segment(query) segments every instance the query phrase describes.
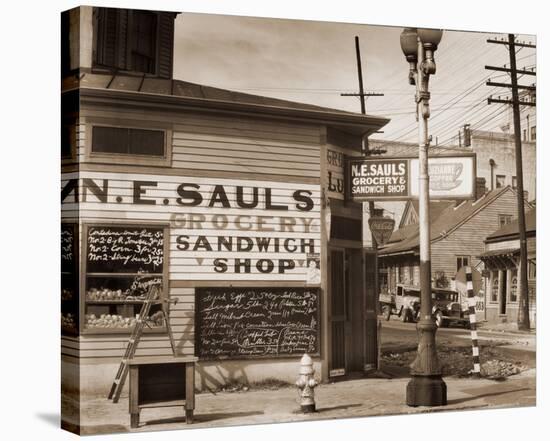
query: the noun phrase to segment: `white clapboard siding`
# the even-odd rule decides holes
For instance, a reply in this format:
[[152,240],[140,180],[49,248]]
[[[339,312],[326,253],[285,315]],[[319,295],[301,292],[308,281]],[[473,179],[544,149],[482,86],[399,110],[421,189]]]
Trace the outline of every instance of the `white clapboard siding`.
[[78,123],[76,127],[76,149],[77,159],[79,163],[84,163],[85,146],[86,140],[85,125],[79,117]]
[[278,121],[274,122],[246,117],[215,116],[211,114],[199,114],[181,111],[177,113],[169,112],[145,112],[127,109],[123,110],[93,109],[83,106],[80,113],[81,121],[90,122],[101,120],[102,125],[111,122],[117,126],[124,121],[135,121],[137,125],[145,127],[150,126],[166,125],[168,121],[172,124],[175,131],[202,134],[215,134],[225,136],[229,138],[238,136],[248,139],[286,141],[291,142],[299,142],[305,144],[320,144],[321,128],[317,125]]
[[172,128],[171,148],[172,152],[172,167],[217,172],[236,172],[251,175],[269,174],[286,178],[320,178],[320,158],[321,130],[320,126],[255,120],[241,118],[206,115],[198,116],[190,113],[172,114],[161,113],[146,115],[131,111],[117,112],[82,109],[81,122],[82,140],[79,147],[79,159],[84,161],[84,154],[86,140],[84,132],[87,124],[91,126],[96,120],[108,125],[111,120],[113,125],[130,124],[124,121],[135,121],[137,126],[146,128],[165,127],[169,124]]

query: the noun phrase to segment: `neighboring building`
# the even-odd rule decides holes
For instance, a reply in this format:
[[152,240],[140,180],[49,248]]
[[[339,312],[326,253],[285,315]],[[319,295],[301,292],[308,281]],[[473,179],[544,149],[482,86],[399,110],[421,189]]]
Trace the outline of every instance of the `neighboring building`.
[[[511,219],[517,212],[517,194],[509,185],[487,193],[478,188],[478,198],[474,201],[465,201],[461,202],[447,201],[440,202],[432,201],[430,205],[431,261],[432,281],[435,286],[445,287],[452,286],[457,272],[461,267],[467,265],[482,270],[483,264],[479,256],[484,250],[484,239],[504,223],[504,219]],[[419,249],[418,202],[408,201],[400,226],[393,234],[387,245],[381,248],[379,253],[381,272],[381,290],[393,292],[397,283],[419,285]]]
[[[328,178],[343,174],[343,162],[328,150],[347,155],[359,155],[362,139],[383,127],[388,119],[219,89],[172,78],[174,23],[176,13],[81,7],[62,15],[63,40],[61,213],[64,250],[62,285],[62,363],[64,392],[106,397],[125,349],[139,305],[136,299],[129,300],[124,293],[144,290],[150,283],[161,284],[164,298],[179,301],[170,305],[170,317],[178,354],[199,356],[195,386],[203,390],[234,381],[259,381],[270,377],[294,382],[300,355],[307,351],[313,356],[316,372],[323,380],[377,366],[375,259],[362,251],[362,206],[345,200]],[[161,322],[143,335],[136,356],[172,354]],[[264,313],[267,317],[250,336],[236,333],[243,327]],[[221,314],[209,314],[209,300],[216,301]],[[260,309],[269,294],[273,313]],[[242,296],[251,296],[248,313],[241,306]],[[310,304],[292,304],[305,296]],[[107,327],[101,315],[109,316]]]
[[[472,152],[476,153],[476,172],[478,178],[484,178],[489,191],[509,185],[515,189],[517,185],[514,138],[513,134],[470,129],[469,125],[465,125],[460,132],[460,145],[440,147],[433,145],[428,153],[432,156],[457,153]],[[522,142],[523,178],[523,185],[527,200],[536,200],[536,126],[533,137],[530,136]],[[372,139],[368,142],[372,149],[380,149],[387,150],[385,156],[418,156],[418,144]],[[406,202],[381,202],[376,204],[392,213],[398,224]],[[535,121],[534,107],[529,107],[529,112],[522,121],[530,120],[533,125]],[[529,133],[534,126],[530,124]]]
[[[517,317],[519,301],[518,285],[519,277],[519,260],[520,256],[518,223],[517,219],[506,225],[486,237],[485,244],[485,251],[478,256],[485,264],[486,285],[488,288],[486,292],[486,320],[492,323],[517,322]],[[528,292],[531,328],[535,328],[536,322],[536,210],[533,209],[526,213],[526,225],[528,272]]]
[[[510,134],[477,130],[471,130],[471,143],[470,150],[476,153],[477,161],[477,175],[486,179],[487,187],[491,190],[509,185],[513,188],[517,187],[516,167],[515,156],[515,145],[514,136]],[[533,141],[522,141],[523,185],[527,200],[532,200],[536,199],[536,143]]]

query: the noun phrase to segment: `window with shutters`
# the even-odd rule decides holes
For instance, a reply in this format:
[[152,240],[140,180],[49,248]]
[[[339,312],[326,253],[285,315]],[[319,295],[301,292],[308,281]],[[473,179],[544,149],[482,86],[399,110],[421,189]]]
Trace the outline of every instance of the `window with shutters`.
[[96,7],[94,11],[94,31],[93,66],[95,71],[104,71],[126,73],[131,72],[142,73],[163,78],[172,78],[174,26],[175,13]]

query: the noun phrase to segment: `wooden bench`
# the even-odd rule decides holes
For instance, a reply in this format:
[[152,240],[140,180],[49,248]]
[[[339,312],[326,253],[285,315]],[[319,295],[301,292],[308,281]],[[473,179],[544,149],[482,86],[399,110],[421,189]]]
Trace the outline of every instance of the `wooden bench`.
[[186,423],[190,425],[193,421],[193,414],[195,406],[195,395],[194,390],[196,357],[153,356],[149,357],[140,357],[129,360],[130,377],[129,394],[129,411],[131,418],[131,428],[138,428],[140,419],[140,412],[143,408],[183,406],[185,410]]

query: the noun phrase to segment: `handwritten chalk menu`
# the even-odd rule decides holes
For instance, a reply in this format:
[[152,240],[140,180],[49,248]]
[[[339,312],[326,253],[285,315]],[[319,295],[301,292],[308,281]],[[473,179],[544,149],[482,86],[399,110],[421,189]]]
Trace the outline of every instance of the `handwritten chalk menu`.
[[254,357],[301,356],[306,352],[310,354],[319,354],[319,290],[306,288],[196,288],[197,355],[202,358],[247,358]]
[[75,262],[76,257],[75,254],[75,226],[71,224],[61,224],[61,272],[74,272]]
[[162,227],[120,226],[89,226],[87,236],[87,271],[95,273],[161,273],[163,268],[164,231]]

